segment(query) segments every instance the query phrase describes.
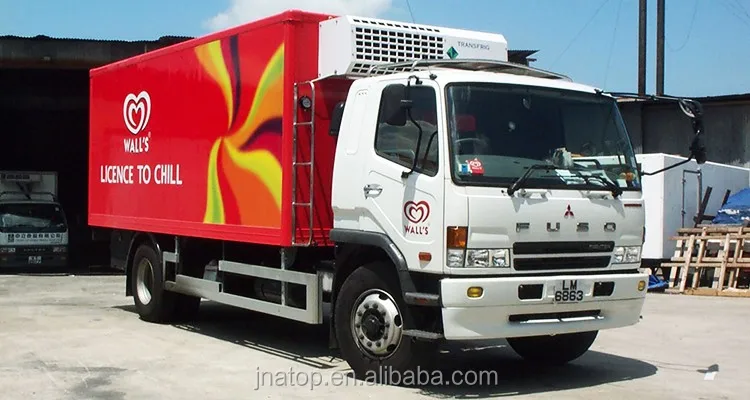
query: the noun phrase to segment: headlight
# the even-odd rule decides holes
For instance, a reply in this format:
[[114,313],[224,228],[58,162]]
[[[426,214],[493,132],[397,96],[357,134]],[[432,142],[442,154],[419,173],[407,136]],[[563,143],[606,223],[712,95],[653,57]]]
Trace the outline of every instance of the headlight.
[[465,256],[465,251],[461,249],[448,249],[447,254],[447,266],[451,268],[459,268],[464,266]]
[[[448,250],[448,266],[454,268],[458,267],[475,268],[510,268],[510,262],[509,257],[510,249],[468,249],[465,253],[465,261],[458,258],[462,256],[458,251],[452,250]],[[450,253],[455,252],[455,254]]]
[[617,247],[614,249],[612,262],[615,264],[638,263],[641,261],[641,246],[627,246],[623,247]]
[[490,251],[482,249],[483,250],[477,250],[473,249],[467,251],[466,264],[467,267],[474,267],[479,268],[488,267],[490,263]]
[[490,250],[492,257],[492,267],[499,267],[506,268],[510,267],[510,263],[509,256],[510,251],[507,249],[502,249],[498,250]]

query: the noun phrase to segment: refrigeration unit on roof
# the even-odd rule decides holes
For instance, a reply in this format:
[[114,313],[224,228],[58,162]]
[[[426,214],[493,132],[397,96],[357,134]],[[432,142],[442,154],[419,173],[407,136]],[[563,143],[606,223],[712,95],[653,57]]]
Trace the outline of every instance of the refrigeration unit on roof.
[[351,16],[343,16],[320,22],[318,66],[319,77],[336,76],[347,76],[354,77],[365,76],[373,66],[421,60],[468,59],[478,59],[498,61],[508,61],[507,42],[503,35],[425,25]]

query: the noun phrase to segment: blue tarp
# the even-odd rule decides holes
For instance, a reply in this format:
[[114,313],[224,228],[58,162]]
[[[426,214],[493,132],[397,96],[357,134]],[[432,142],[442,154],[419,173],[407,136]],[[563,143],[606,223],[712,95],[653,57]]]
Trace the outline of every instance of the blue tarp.
[[649,276],[648,291],[661,291],[665,290],[668,286],[668,283],[657,276],[653,273]]
[[713,224],[732,225],[742,225],[750,223],[750,188],[747,188],[729,197],[727,203],[722,206],[717,212],[715,217],[712,222]]

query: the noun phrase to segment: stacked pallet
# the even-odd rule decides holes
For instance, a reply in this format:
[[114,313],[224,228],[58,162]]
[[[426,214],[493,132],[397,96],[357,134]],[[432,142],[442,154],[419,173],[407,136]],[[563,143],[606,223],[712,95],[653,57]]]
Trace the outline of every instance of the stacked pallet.
[[673,292],[704,295],[733,296],[750,297],[750,291],[746,289],[742,290],[738,289],[739,278],[745,273],[750,272],[750,228],[743,226],[731,226],[712,225],[694,228],[682,228],[677,231],[677,235],[670,239],[676,241],[676,249],[674,255],[669,262],[661,264],[662,270],[669,268],[669,287],[668,291]]

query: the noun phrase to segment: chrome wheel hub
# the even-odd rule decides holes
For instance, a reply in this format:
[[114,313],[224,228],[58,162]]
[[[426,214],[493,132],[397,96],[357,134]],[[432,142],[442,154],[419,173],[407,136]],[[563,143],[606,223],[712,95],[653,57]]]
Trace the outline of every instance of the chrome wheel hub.
[[146,305],[150,303],[152,296],[151,291],[153,286],[154,278],[153,267],[148,259],[144,258],[140,262],[137,267],[136,280],[136,289],[139,300],[142,304]]
[[375,289],[366,292],[360,296],[356,303],[351,320],[353,336],[360,349],[376,357],[383,358],[387,357],[397,349],[401,341],[403,332],[403,322],[396,302],[389,294],[381,290]]

